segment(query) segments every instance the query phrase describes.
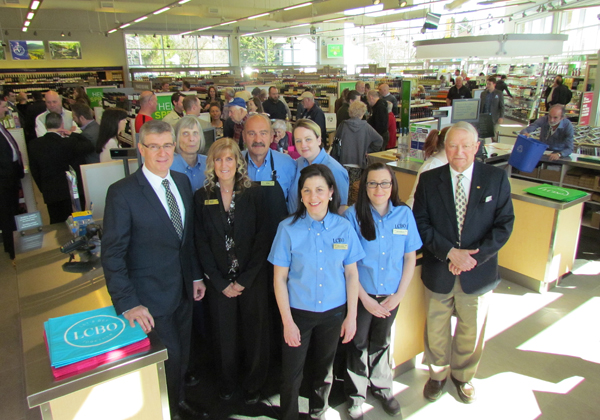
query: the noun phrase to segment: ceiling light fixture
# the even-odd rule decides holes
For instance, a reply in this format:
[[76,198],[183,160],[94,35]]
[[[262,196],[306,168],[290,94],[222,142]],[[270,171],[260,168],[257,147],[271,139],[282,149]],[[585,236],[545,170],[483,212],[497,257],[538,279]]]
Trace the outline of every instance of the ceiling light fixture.
[[304,3],[297,5],[288,7],[283,9],[285,11],[287,11],[291,10],[308,6],[312,5],[312,2],[306,2],[308,3]]
[[375,5],[377,5],[381,3],[381,0],[373,0],[372,4]]
[[262,17],[267,16],[269,15],[268,11],[267,13],[264,13],[248,17],[247,19],[250,20],[256,19]]
[[63,32],[61,32],[60,36],[63,37],[65,36],[65,33]]
[[41,3],[41,1],[33,0],[30,6],[31,11],[32,10],[37,10]]
[[181,5],[182,4],[184,4],[192,0],[181,0],[177,3]]
[[307,26],[311,25],[308,23],[303,23],[305,24],[300,24],[289,27],[290,28],[295,28]]
[[232,20],[234,21],[225,22],[218,25],[221,26],[222,26],[231,24],[239,22],[236,20]]
[[148,17],[149,16],[144,16],[139,18],[133,21],[136,23],[138,23],[147,19]]
[[24,24],[25,27],[28,27],[29,26],[31,22],[29,21],[25,21]]
[[27,16],[28,21],[29,20],[33,19],[34,15],[34,13],[33,12],[29,12]]
[[22,30],[22,32],[27,32],[28,28],[27,27],[23,27]]
[[344,20],[348,19],[348,17],[343,17],[339,18],[331,19],[323,21],[324,23],[328,23],[337,21]]
[[117,31],[117,29],[113,29],[109,31],[108,30],[108,34],[109,34],[113,33]]
[[400,0],[398,4],[400,8],[406,7],[408,3],[406,0]]
[[165,7],[163,8],[158,10],[152,13],[155,15],[161,14],[162,13],[170,9],[170,7]]
[[131,26],[131,23],[127,23],[122,25],[119,27],[122,29],[128,28],[127,27]]

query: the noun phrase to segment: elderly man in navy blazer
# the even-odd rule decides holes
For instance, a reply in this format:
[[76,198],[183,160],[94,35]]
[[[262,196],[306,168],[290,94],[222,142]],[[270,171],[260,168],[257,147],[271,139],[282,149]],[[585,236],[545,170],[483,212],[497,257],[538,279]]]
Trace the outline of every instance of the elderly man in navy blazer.
[[187,403],[184,398],[184,377],[190,353],[192,299],[199,300],[203,298],[206,288],[202,280],[202,273],[197,258],[194,243],[194,215],[192,189],[187,175],[170,170],[175,148],[173,128],[167,123],[159,120],[151,120],[141,127],[138,148],[145,165],[133,174],[111,185],[107,194],[104,218],[104,233],[102,241],[102,260],[107,287],[117,313],[122,313],[133,327],[135,321],[147,332],[154,328],[169,353],[165,365],[169,402],[172,418],[208,418],[207,414]]
[[[489,297],[499,282],[497,253],[508,240],[513,228],[514,216],[509,181],[504,170],[473,161],[479,146],[476,129],[466,122],[459,122],[451,127],[446,136],[445,146],[449,164],[422,174],[415,195],[414,214],[423,243],[422,280],[426,287],[427,317],[425,335],[425,360],[429,367],[430,378],[424,387],[424,397],[433,402],[441,397],[446,380],[449,373],[462,402],[469,403],[475,399],[475,390],[471,382],[476,373],[482,355]],[[454,313],[458,319],[454,338],[451,334],[451,317]]]

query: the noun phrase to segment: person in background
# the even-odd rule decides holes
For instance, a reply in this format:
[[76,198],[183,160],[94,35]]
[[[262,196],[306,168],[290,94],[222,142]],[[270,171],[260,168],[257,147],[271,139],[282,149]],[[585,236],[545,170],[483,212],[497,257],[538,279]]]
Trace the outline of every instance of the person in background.
[[503,123],[504,111],[505,110],[503,93],[497,89],[496,78],[491,76],[486,79],[486,89],[481,94],[480,109],[480,113],[491,115],[492,121],[494,125],[494,141],[496,140],[499,132],[499,125]]
[[[353,90],[348,92],[347,97],[347,102],[343,103],[336,113],[336,129],[344,121],[349,119],[350,117],[348,110],[350,105],[354,102],[358,100],[359,102],[361,99],[360,94],[357,90]],[[364,115],[362,118],[365,119]]]
[[162,120],[168,123],[174,127],[177,122],[184,116],[183,99],[184,101],[185,96],[179,92],[175,92],[171,97],[172,110],[165,116]]
[[378,86],[378,89],[381,99],[385,100],[392,103],[393,107],[392,111],[394,115],[398,115],[399,112],[398,101],[396,97],[390,93],[390,89],[388,84],[384,83]]
[[161,84],[161,92],[170,92],[170,84],[169,82],[165,82]]
[[224,124],[224,128],[223,133],[224,137],[233,138],[238,144],[241,150],[243,148],[243,140],[242,133],[246,119],[248,118],[248,112],[246,108],[246,102],[241,98],[236,98],[229,103],[229,117]]
[[389,165],[379,162],[368,166],[361,177],[357,202],[344,213],[344,217],[350,222],[358,236],[366,256],[357,262],[359,277],[359,297],[357,313],[357,331],[346,352],[347,367],[344,382],[348,403],[348,414],[352,420],[363,419],[362,405],[366,399],[369,385],[373,395],[380,401],[385,412],[391,416],[399,416],[401,408],[393,393],[393,377],[390,359],[391,330],[399,307],[412,279],[416,264],[416,252],[422,245],[412,211],[398,198],[398,184],[395,176]]
[[267,114],[269,115],[270,119],[286,120],[287,116],[287,112],[285,102],[280,101],[279,96],[279,90],[274,86],[269,87],[269,98],[262,103],[262,107]]
[[572,98],[572,93],[569,87],[563,84],[563,78],[561,75],[557,75],[554,80],[553,84],[547,89],[545,94],[546,98],[546,109],[550,109],[554,105],[558,104],[565,105],[569,104]]
[[261,89],[261,91],[258,99],[259,99],[261,103],[266,101],[268,97],[268,93],[266,89]]
[[395,148],[397,145],[397,124],[396,117],[392,111],[392,104],[389,102],[387,102],[388,114],[388,127],[389,139],[387,145],[383,145],[383,150]]
[[467,72],[463,70],[461,73],[461,76],[465,82],[470,80],[471,79],[467,76]]
[[444,88],[448,86],[446,79],[444,75],[442,75],[439,77],[440,83],[440,88]]
[[192,116],[185,116],[177,122],[175,127],[176,143],[174,159],[171,170],[183,173],[189,178],[192,187],[192,191],[195,192],[203,186],[205,180],[206,156],[199,153],[205,149],[205,141],[202,128],[199,123],[198,119]]
[[223,137],[223,121],[221,118],[221,108],[219,102],[212,102],[209,107],[209,111],[211,119],[211,126],[215,128],[216,132],[216,137],[218,138]]
[[229,113],[229,104],[234,100],[235,96],[235,92],[233,88],[229,87],[228,87],[224,89],[224,97],[225,99],[224,104],[222,108],[222,117],[225,122],[230,116]]
[[366,94],[368,91],[366,88],[365,82],[361,81],[357,81],[355,86],[355,90],[359,93],[361,101],[368,105]]
[[565,106],[558,104],[551,107],[547,115],[539,118],[533,123],[519,133],[528,136],[539,128],[540,134],[539,140],[548,145],[551,152],[548,158],[551,161],[557,160],[562,157],[567,157],[573,152],[574,142],[574,130],[573,125],[569,120],[565,118]]
[[264,113],[264,111],[261,103],[258,99],[253,97],[246,101],[246,108],[249,114],[258,113]]
[[259,97],[260,99],[261,88],[257,87],[256,87],[252,89],[251,93],[252,97],[254,97],[260,100]]
[[215,86],[210,86],[208,89],[207,94],[207,98],[206,103],[203,109],[204,112],[208,112],[210,108],[211,104],[215,102],[218,103],[221,111],[223,110],[223,101],[220,97],[219,93],[216,88]]
[[[199,98],[195,95],[186,95],[183,101],[183,107],[185,115],[190,116],[199,117],[201,112],[201,104]],[[212,128],[211,123],[203,119],[198,118],[199,123],[203,130]]]
[[366,105],[358,100],[352,103],[349,108],[350,119],[343,122],[338,128],[336,132],[335,137],[341,140],[341,153],[339,162],[351,173],[347,166],[361,169],[356,176],[350,176],[350,185],[359,178],[362,171],[367,165],[367,154],[380,151],[382,146],[383,140],[381,135],[366,121],[362,119],[366,111]]
[[[423,244],[422,280],[425,286],[426,318],[424,359],[429,368],[429,379],[425,385],[423,395],[428,401],[437,401],[442,395],[446,379],[450,376],[460,400],[467,405],[476,399],[475,387],[472,382],[481,359],[485,342],[484,338],[490,295],[500,281],[498,274],[498,252],[508,240],[513,228],[514,216],[510,185],[506,172],[494,166],[474,161],[479,146],[477,130],[470,124],[458,121],[446,133],[445,148],[449,164],[422,173],[415,194],[414,215]],[[456,327],[452,336],[451,319],[456,314]]]
[[379,92],[375,90],[370,90],[367,94],[367,99],[371,109],[371,115],[368,120],[368,122],[379,134],[383,139],[383,145],[387,145],[389,141],[388,120],[389,122],[387,101],[381,98]]
[[73,103],[71,103],[71,105],[74,103],[81,103],[91,108],[91,101],[84,88],[80,86],[79,86],[74,89],[73,94]]
[[[301,119],[304,112],[305,111],[303,103],[303,99],[300,95],[298,98],[296,109],[296,120],[297,120]],[[309,86],[308,86],[304,88],[304,92],[309,92],[313,94],[314,97],[315,93],[315,90]]]
[[320,127],[324,142],[327,144],[327,138],[326,121],[325,116],[323,111],[315,100],[315,95],[311,92],[304,92],[300,97],[302,100],[304,110],[301,116],[301,119],[308,119],[313,121]]
[[17,112],[16,103],[17,105],[17,95],[12,88],[4,88],[2,100],[6,102],[9,112],[12,113]]
[[[19,192],[21,188],[21,180],[24,176],[24,168],[22,156],[16,141],[10,132],[0,123],[0,204],[0,230],[2,230],[2,239],[4,251],[8,253],[11,260],[15,259],[14,240],[13,233],[16,229],[15,217],[19,212]],[[7,101],[0,99],[0,120],[4,118],[8,111]]]
[[347,103],[348,99],[347,97],[350,90],[346,87],[342,92],[339,98],[335,101],[334,107],[334,111],[337,115],[337,113],[341,106],[345,103]]
[[124,131],[128,122],[127,117],[127,113],[125,110],[117,108],[109,108],[103,112],[97,140],[95,147],[95,153],[98,154],[100,162],[108,162],[112,160],[110,153],[110,149],[119,148],[118,134]]
[[86,156],[86,163],[90,164],[93,163],[100,163],[99,156],[95,151],[99,133],[100,126],[95,120],[91,108],[85,104],[76,102],[71,105],[72,115],[74,122],[80,127],[82,136],[86,138],[94,146],[94,151]]
[[427,171],[444,165],[448,163],[446,155],[444,142],[446,133],[450,127],[448,126],[439,131],[436,129],[431,130],[427,136],[424,144],[423,151],[425,159],[424,163],[420,167],[417,173],[414,185],[406,204],[408,206],[412,209],[414,202],[414,197],[419,180],[422,173]]
[[497,80],[496,87],[496,89],[504,93],[505,91],[508,96],[512,98],[513,97],[509,90],[507,85],[506,82],[507,76],[505,75],[501,75],[499,80]]
[[468,99],[472,98],[471,93],[467,86],[463,85],[463,78],[459,75],[456,79],[455,85],[452,87],[450,89],[447,96],[446,101],[447,106],[451,106],[454,99]]
[[182,92],[187,92],[191,90],[191,84],[187,81],[183,81],[182,84]]
[[369,89],[370,91],[371,89],[370,83],[365,83],[365,88],[368,93]]
[[25,128],[27,111],[29,107],[30,103],[28,102],[27,93],[23,92],[19,92],[16,97],[16,109],[18,113],[19,121],[21,128]]
[[140,132],[141,127],[144,123],[153,119],[152,114],[155,113],[158,105],[157,98],[155,93],[150,91],[143,91],[139,97],[140,110],[136,116],[135,121],[135,129],[136,133]]
[[44,99],[40,91],[35,91],[31,93],[33,101],[29,106],[26,113],[25,118],[25,134],[27,142],[37,137],[36,132],[36,120],[38,116],[46,111],[46,105]]
[[175,147],[173,129],[168,123],[157,120],[145,123],[140,132],[138,150],[144,160],[144,165],[133,174],[111,185],[108,190],[104,215],[102,246],[102,263],[108,292],[117,313],[122,314],[132,327],[137,323],[147,333],[154,330],[169,354],[164,366],[171,419],[178,420],[191,418],[198,419],[208,419],[208,414],[199,408],[192,405],[185,397],[184,376],[188,364],[192,323],[192,300],[200,301],[204,296],[206,290],[194,243],[194,209],[193,196],[188,178],[183,174],[170,170]]
[[[86,155],[93,151],[93,147],[91,143],[78,133],[73,133],[67,137],[63,137],[63,126],[62,117],[57,113],[51,112],[46,115],[45,121],[46,135],[33,140],[28,144],[29,162],[31,173],[46,203],[51,224],[64,222],[73,213],[73,207],[69,185],[65,172],[69,170],[70,165],[77,173],[79,169],[79,164],[84,163]],[[80,182],[78,183],[81,203],[85,204]]]
[[295,144],[297,149],[301,156],[296,161],[297,166],[295,179],[291,185],[288,197],[288,209],[290,214],[295,213],[298,209],[299,204],[298,199],[298,180],[300,179],[302,169],[313,164],[322,164],[328,167],[332,172],[335,178],[336,190],[340,200],[340,205],[344,207],[348,205],[349,181],[348,171],[338,162],[326,152],[322,145],[320,128],[314,121],[306,119],[302,119],[296,122],[293,134]]
[[283,326],[282,380],[280,404],[282,420],[297,420],[300,414],[298,399],[305,365],[310,365],[308,381],[310,391],[308,415],[312,418],[324,418],[333,381],[333,363],[340,336],[344,344],[350,342],[355,334],[358,291],[358,273],[356,263],[365,256],[356,234],[348,221],[338,215],[340,200],[333,173],[326,165],[314,164],[302,169],[295,191],[299,206],[294,215],[280,223],[268,259],[274,266],[274,278],[275,294]]
[[62,100],[59,94],[54,91],[48,91],[45,95],[45,99],[46,111],[38,115],[35,120],[35,131],[38,138],[43,136],[46,132],[45,118],[51,111],[60,115],[64,126],[59,131],[66,135],[70,134],[72,132],[79,130],[73,120],[71,111],[68,110],[62,107]]
[[272,124],[273,136],[273,140],[270,145],[270,149],[276,150],[289,155],[292,159],[296,160],[300,155],[296,149],[294,144],[293,137],[291,132],[287,131],[287,123],[283,120],[275,120]]
[[216,360],[220,374],[219,396],[223,400],[230,401],[239,382],[243,390],[245,404],[256,404],[260,399],[260,390],[266,380],[269,361],[269,330],[268,309],[265,303],[268,289],[266,259],[271,244],[268,239],[266,214],[259,185],[253,186],[247,175],[245,162],[235,140],[223,138],[214,142],[208,150],[205,186],[195,193],[195,235],[198,258],[204,271],[208,288],[207,295],[213,328]]

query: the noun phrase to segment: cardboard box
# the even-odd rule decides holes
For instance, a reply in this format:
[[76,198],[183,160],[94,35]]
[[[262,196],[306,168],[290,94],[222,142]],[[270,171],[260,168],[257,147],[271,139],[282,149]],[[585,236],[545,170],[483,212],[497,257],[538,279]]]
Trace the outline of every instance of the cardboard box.
[[545,180],[555,182],[559,182],[560,180],[560,171],[557,171],[549,169],[540,169],[539,178]]
[[539,178],[539,174],[540,168],[538,167],[531,172],[516,171],[516,173],[520,174],[521,175],[533,178]]
[[585,174],[587,175],[582,175],[579,180],[579,186],[584,188],[593,189],[596,181],[596,177],[592,175],[589,175]]
[[600,228],[600,211],[597,211],[592,214],[591,224],[593,226],[591,227]]
[[600,193],[592,193],[591,198],[591,200],[596,202],[600,202]]
[[563,183],[568,185],[577,186],[579,185],[579,181],[580,177],[579,175],[572,175],[566,174],[563,180]]

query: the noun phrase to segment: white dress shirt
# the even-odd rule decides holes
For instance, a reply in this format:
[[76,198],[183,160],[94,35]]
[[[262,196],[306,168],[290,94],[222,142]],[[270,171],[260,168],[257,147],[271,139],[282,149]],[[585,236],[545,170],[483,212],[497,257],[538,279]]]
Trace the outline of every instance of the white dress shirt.
[[182,224],[185,226],[185,207],[177,187],[169,172],[165,178],[162,178],[148,170],[145,165],[142,168],[143,173],[149,182],[169,216],[171,217],[166,197],[165,189],[162,184],[163,179],[169,180],[170,185],[169,186],[177,202],[181,215]]
[[[470,190],[472,180],[473,172],[474,165],[472,163],[471,166],[462,172],[463,178],[461,182],[464,189],[465,194],[467,202],[467,204],[469,200]],[[456,171],[450,166],[451,178],[452,180],[453,196],[456,201],[456,195],[457,175],[460,173]]]

